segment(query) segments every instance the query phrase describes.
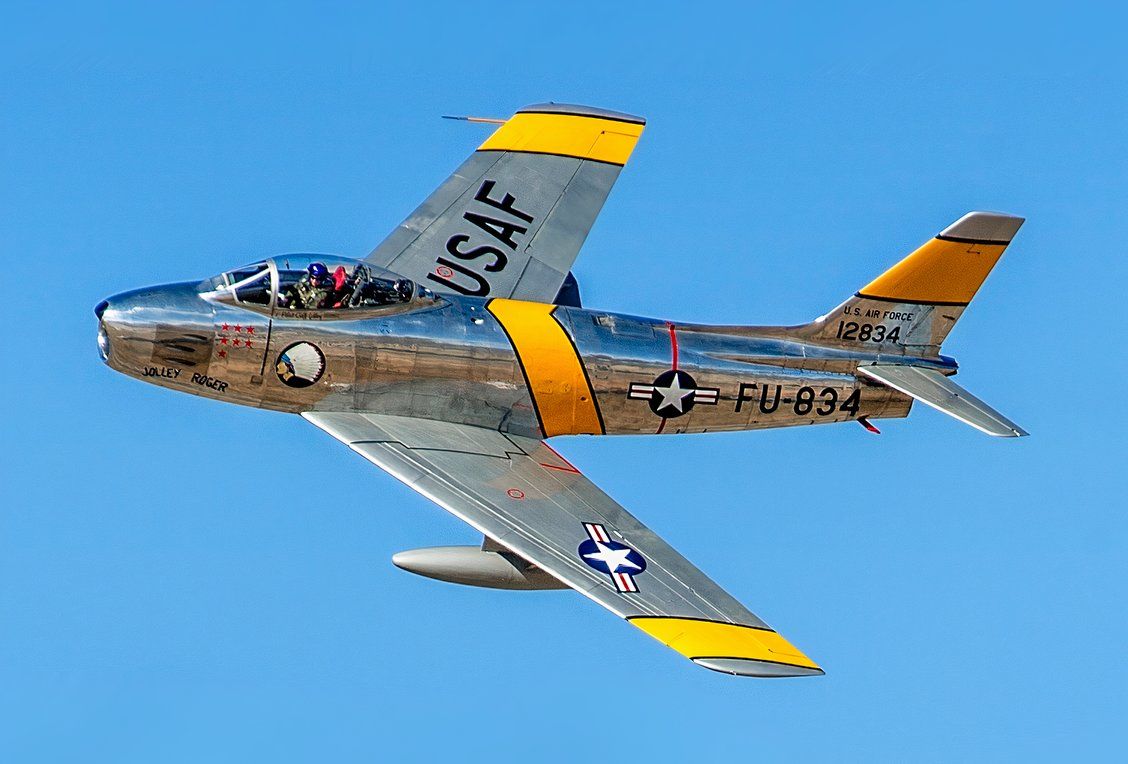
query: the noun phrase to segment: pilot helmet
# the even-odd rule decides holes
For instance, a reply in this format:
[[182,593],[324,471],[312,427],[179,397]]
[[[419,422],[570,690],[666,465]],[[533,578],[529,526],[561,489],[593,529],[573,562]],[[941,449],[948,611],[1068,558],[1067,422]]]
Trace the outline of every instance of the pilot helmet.
[[312,281],[320,281],[328,278],[329,273],[326,266],[322,263],[318,262],[314,262],[309,265],[307,269]]

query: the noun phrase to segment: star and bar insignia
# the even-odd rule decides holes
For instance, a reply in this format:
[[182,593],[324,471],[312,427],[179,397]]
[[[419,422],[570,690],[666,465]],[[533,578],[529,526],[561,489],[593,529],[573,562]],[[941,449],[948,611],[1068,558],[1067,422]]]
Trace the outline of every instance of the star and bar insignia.
[[676,369],[671,369],[659,375],[651,384],[631,383],[628,390],[628,398],[638,400],[647,400],[652,411],[657,415],[664,418],[672,418],[681,416],[689,412],[696,404],[709,405],[716,405],[719,398],[719,388],[699,387],[689,373]]
[[586,564],[596,570],[609,575],[619,593],[638,593],[639,589],[634,577],[646,569],[646,560],[639,552],[625,544],[611,540],[603,524],[583,522],[583,526],[588,536],[579,546],[577,553]]

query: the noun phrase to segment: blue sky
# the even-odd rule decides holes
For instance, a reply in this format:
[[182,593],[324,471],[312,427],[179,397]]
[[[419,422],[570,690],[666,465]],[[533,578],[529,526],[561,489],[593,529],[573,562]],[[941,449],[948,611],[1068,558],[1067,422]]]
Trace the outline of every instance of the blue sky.
[[[54,6],[52,10],[5,9],[0,31],[0,233],[9,312],[0,496],[0,758],[10,761],[300,761],[519,757],[654,760],[731,755],[824,760],[1107,758],[1122,751],[1127,704],[1123,356],[1128,103],[1122,17],[1091,7],[948,5],[941,14],[877,7],[772,12],[741,3],[700,12],[573,3],[561,8],[441,6],[392,14],[362,6]],[[296,418],[229,406],[149,387],[103,368],[95,352],[94,304],[133,286],[204,276],[286,250],[365,254],[485,136],[484,128],[438,119],[447,112],[499,116],[539,100],[587,103],[647,115],[650,125],[589,239],[576,269],[587,305],[679,320],[791,324],[819,315],[968,209],[1000,209],[1029,219],[944,349],[961,361],[960,382],[1034,433],[1021,441],[993,440],[928,409],[884,424],[879,438],[854,425],[716,436],[562,440],[557,447],[619,500],[828,670],[822,679],[758,682],[701,671],[573,593],[502,593],[435,583],[393,569],[388,558],[403,548],[477,541],[469,529]],[[352,486],[343,498],[301,488],[324,475]]]

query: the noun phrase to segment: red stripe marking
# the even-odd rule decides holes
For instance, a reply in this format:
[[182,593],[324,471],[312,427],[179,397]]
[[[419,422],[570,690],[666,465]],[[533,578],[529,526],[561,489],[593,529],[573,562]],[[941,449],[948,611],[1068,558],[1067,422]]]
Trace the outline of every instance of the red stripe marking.
[[580,471],[569,462],[550,446],[546,443],[541,444],[550,451],[567,466],[563,467],[544,463],[541,463],[541,466],[553,469],[557,469],[563,471],[569,471],[580,475]]
[[579,471],[574,468],[555,465],[543,463],[540,463],[540,466],[547,468],[574,474],[580,474]]
[[[675,323],[670,322],[666,322],[669,332],[671,344],[672,366],[670,367],[674,370],[678,370],[679,354]],[[654,434],[662,434],[666,423],[666,418],[663,418]]]

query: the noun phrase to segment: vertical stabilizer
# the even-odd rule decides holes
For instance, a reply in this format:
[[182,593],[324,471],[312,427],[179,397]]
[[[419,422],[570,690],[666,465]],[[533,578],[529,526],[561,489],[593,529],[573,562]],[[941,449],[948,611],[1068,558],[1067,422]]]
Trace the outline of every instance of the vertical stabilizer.
[[990,212],[970,212],[868,284],[828,314],[797,330],[802,337],[821,343],[876,350],[883,353],[928,356],[938,354],[940,346],[1001,256],[1024,221],[1022,217]]

